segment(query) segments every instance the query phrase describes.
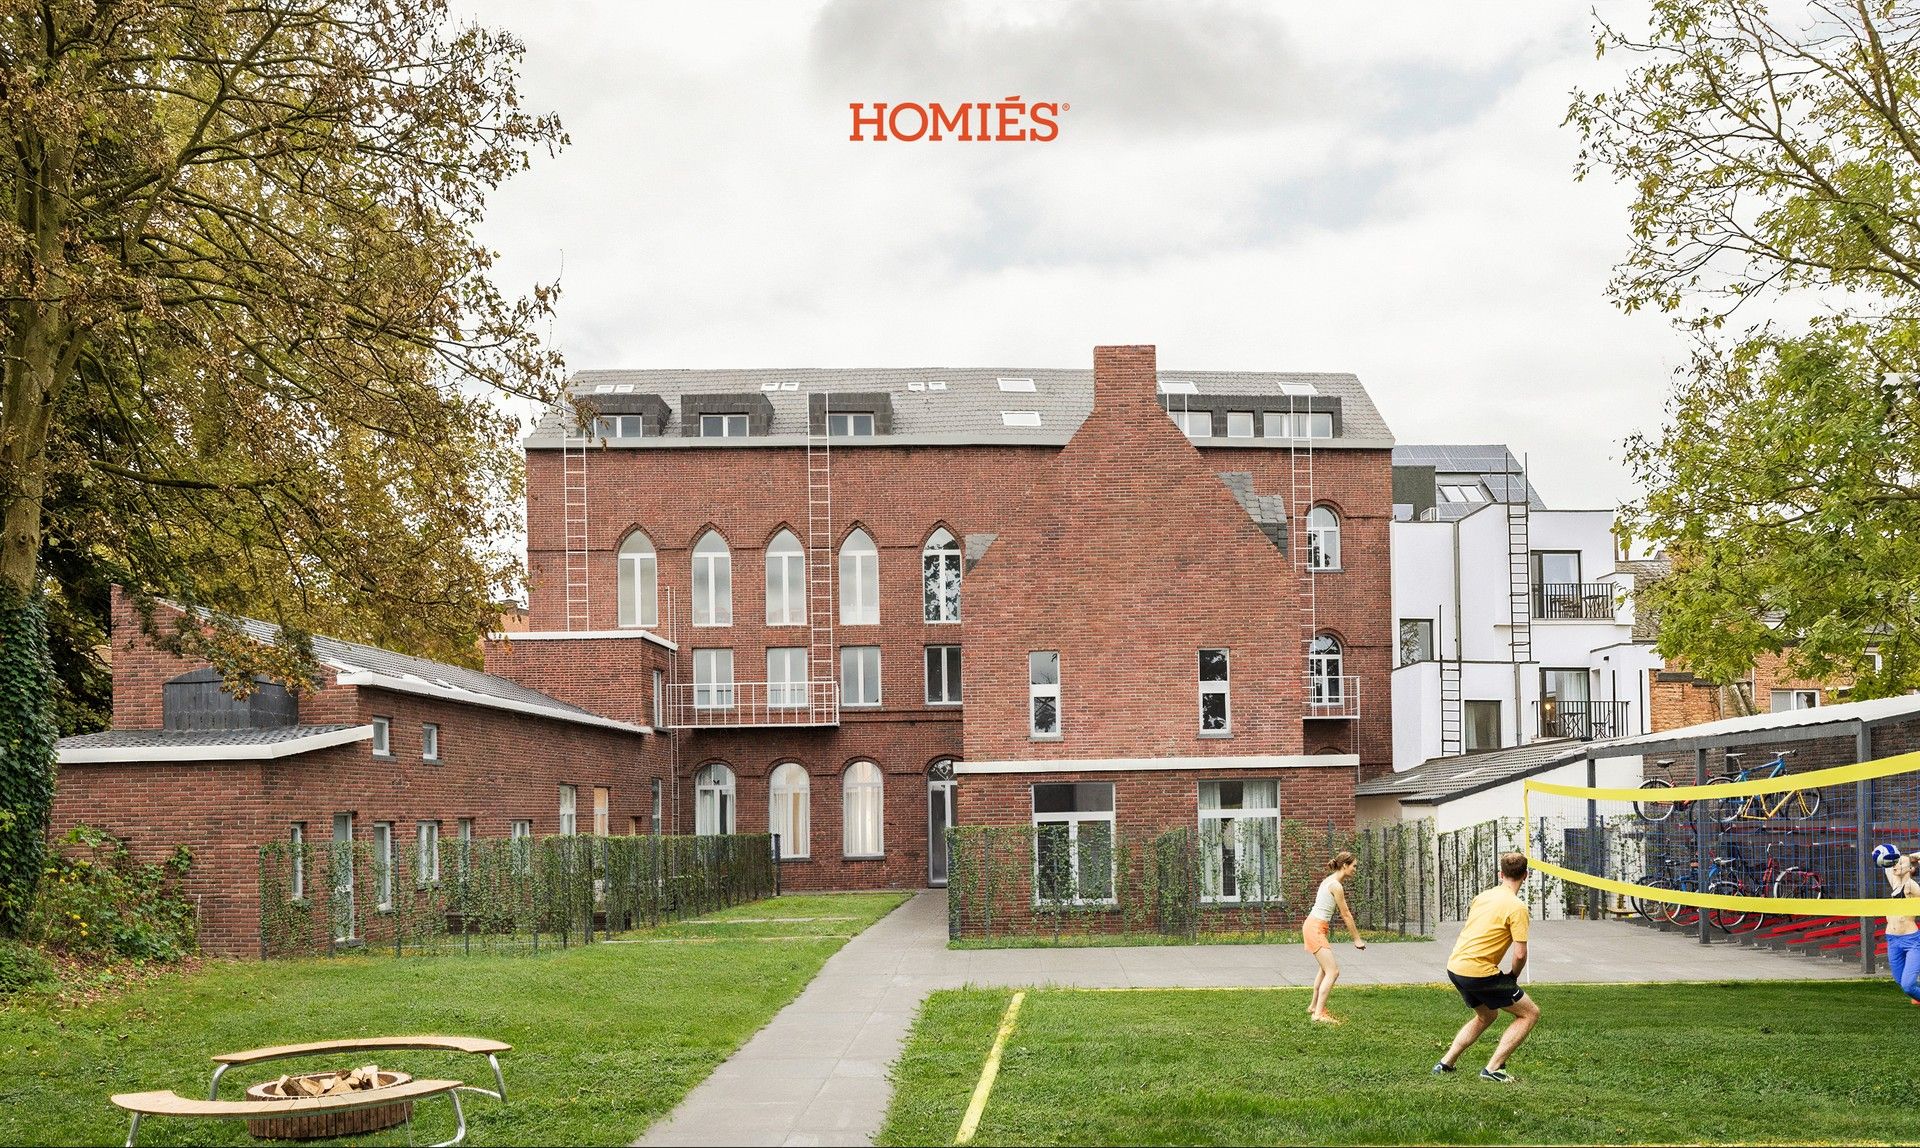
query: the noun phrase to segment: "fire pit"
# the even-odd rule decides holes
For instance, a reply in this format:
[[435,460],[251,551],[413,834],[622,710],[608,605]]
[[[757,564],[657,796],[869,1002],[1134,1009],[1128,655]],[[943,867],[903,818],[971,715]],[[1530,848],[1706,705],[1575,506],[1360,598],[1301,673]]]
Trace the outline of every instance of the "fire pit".
[[[300,1140],[348,1136],[395,1127],[411,1119],[412,1100],[348,1111],[249,1119],[246,1124],[251,1135],[263,1139]],[[357,1069],[283,1076],[248,1088],[247,1095],[252,1100],[296,1099],[376,1091],[411,1081],[409,1074],[368,1065]]]

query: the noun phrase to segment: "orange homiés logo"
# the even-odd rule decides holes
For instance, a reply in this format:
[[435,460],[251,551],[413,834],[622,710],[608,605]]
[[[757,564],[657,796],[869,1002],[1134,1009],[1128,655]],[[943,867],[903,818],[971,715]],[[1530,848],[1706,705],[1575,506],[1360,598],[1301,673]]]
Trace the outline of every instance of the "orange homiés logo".
[[1058,116],[1071,108],[1067,102],[1028,102],[1015,95],[998,101],[949,103],[885,102],[854,102],[849,105],[852,116],[851,141],[939,141],[951,138],[966,141],[1027,142],[1051,142],[1059,136]]

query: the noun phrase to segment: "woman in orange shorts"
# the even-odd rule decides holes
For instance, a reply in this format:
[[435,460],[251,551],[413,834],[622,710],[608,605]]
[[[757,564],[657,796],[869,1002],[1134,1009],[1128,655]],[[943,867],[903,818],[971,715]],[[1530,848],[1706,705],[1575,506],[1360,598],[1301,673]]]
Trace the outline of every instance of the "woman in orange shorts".
[[1303,924],[1304,944],[1307,953],[1313,956],[1318,964],[1308,1016],[1317,1023],[1336,1024],[1341,1022],[1327,1011],[1327,1002],[1340,971],[1329,940],[1329,931],[1334,912],[1337,908],[1357,950],[1365,950],[1367,946],[1355,923],[1347,901],[1344,886],[1358,867],[1353,853],[1342,850],[1329,860],[1328,874],[1319,885],[1314,904]]

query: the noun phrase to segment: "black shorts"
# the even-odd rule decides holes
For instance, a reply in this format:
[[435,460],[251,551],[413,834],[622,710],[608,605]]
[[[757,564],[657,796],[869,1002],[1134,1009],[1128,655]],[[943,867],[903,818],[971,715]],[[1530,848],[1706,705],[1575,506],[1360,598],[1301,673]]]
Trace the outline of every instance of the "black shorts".
[[1485,977],[1469,977],[1456,974],[1449,970],[1448,977],[1467,1006],[1474,1009],[1484,1007],[1497,1010],[1509,1007],[1518,1002],[1525,994],[1511,974],[1503,973]]

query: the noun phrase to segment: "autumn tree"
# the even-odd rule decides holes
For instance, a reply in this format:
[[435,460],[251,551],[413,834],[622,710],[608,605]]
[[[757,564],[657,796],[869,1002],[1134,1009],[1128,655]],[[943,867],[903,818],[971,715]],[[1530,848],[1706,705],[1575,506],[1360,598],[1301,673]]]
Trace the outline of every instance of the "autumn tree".
[[451,25],[443,1],[0,0],[0,111],[8,136],[0,233],[0,896],[0,933],[16,927],[37,870],[53,774],[44,577],[54,556],[94,587],[109,577],[209,612],[263,614],[287,627],[284,646],[261,649],[222,624],[164,630],[161,640],[217,663],[239,684],[262,672],[298,682],[308,671],[303,636],[317,628],[431,654],[466,650],[516,580],[517,428],[501,398],[551,399],[559,366],[535,333],[553,299],[545,288],[517,298],[493,284],[490,254],[473,236],[489,190],[563,138],[554,119],[522,111],[516,95],[520,44],[498,31]]
[[1697,353],[1680,375],[1661,432],[1629,440],[1627,457],[1646,494],[1626,509],[1630,528],[1668,551],[1675,570],[1641,599],[1660,619],[1659,649],[1706,676],[1731,681],[1771,651],[1808,676],[1853,675],[1862,698],[1920,687],[1920,356],[1920,10],[1909,3],[1797,3],[1773,9],[1750,0],[1657,0],[1643,34],[1600,25],[1597,48],[1630,64],[1625,80],[1609,91],[1575,93],[1568,119],[1584,139],[1577,175],[1608,174],[1633,188],[1628,247],[1609,290],[1619,306],[1663,310],[1698,338]]

